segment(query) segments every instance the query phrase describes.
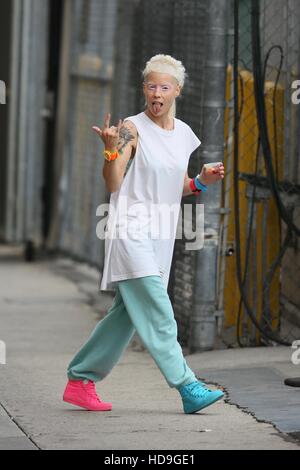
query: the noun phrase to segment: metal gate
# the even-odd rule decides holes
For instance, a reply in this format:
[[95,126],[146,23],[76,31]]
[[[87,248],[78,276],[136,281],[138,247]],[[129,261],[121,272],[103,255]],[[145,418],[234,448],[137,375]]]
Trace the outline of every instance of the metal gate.
[[117,0],[66,0],[65,21],[62,57],[62,72],[60,84],[60,103],[57,121],[57,135],[58,143],[56,148],[57,188],[52,229],[48,242],[49,246],[58,248],[78,259],[102,267],[104,243],[97,238],[96,231],[97,220],[96,213],[97,207],[108,199],[102,175],[103,161],[101,143],[92,130],[93,125],[102,125],[105,113],[111,111],[111,97],[114,72],[115,38],[117,15]]
[[42,196],[44,137],[45,125],[43,114],[46,98],[46,74],[48,39],[48,27],[47,23],[48,9],[48,1],[41,2],[37,0],[13,0],[12,5],[12,28],[10,46],[10,79],[8,85],[9,92],[7,101],[8,115],[8,127],[6,159],[5,178],[6,179],[4,217],[2,221],[1,234],[5,242],[23,242],[40,244],[42,240]]

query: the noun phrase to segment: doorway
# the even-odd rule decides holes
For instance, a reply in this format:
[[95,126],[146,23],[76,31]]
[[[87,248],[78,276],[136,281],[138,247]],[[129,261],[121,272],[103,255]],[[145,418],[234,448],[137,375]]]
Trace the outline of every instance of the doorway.
[[9,106],[8,105],[10,85],[10,72],[11,50],[12,20],[12,10],[13,2],[10,0],[2,0],[1,4],[0,27],[0,55],[1,59],[0,64],[0,80],[2,83],[2,89],[4,92],[4,85],[6,90],[5,95],[5,104],[0,104],[0,240],[5,242],[5,231],[6,209],[6,193],[7,163],[8,141]]
[[54,177],[54,162],[55,140],[55,134],[58,102],[59,80],[59,72],[62,37],[62,30],[64,6],[64,2],[60,0],[50,0],[49,11],[49,34],[47,83],[46,104],[44,111],[44,117],[46,121],[45,142],[45,151],[44,174],[42,190],[42,203],[43,207],[42,224],[43,246],[45,247],[46,241],[50,231],[51,223],[51,214],[53,214],[53,205]]

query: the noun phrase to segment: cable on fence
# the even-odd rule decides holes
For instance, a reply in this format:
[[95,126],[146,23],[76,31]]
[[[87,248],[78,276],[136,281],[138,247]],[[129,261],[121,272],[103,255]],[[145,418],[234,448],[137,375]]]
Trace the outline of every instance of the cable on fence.
[[261,58],[260,26],[259,21],[260,15],[259,0],[252,0],[251,22],[252,40],[253,65],[254,87],[258,126],[261,140],[269,184],[280,215],[282,219],[291,230],[298,236],[300,235],[300,230],[294,223],[286,209],[281,199],[275,177],[272,159],[272,153],[268,134],[264,94],[264,84],[262,75]]
[[[279,176],[278,157],[277,125],[275,99],[277,91],[279,79],[283,62],[283,48],[279,45],[274,45],[268,51],[264,62],[263,79],[263,83],[265,83],[267,66],[271,54],[275,49],[279,49],[281,56],[274,87],[272,108],[273,112],[274,140],[276,168],[276,176],[278,181]],[[247,237],[246,253],[245,266],[243,278],[243,286],[245,286],[246,278],[249,264],[251,236],[253,223],[254,210],[256,190],[258,181],[258,166],[259,152],[261,145],[260,135],[258,139],[256,154],[255,170],[253,178],[253,190],[251,202],[250,219]],[[263,284],[262,295],[266,291],[271,284],[272,280],[277,268],[281,261],[292,239],[292,231],[288,228],[287,234],[278,254],[272,264],[264,279]],[[240,348],[245,346],[241,343],[240,332],[241,311],[242,303],[242,297],[241,295],[237,317],[236,334],[237,341]],[[265,325],[269,327],[270,331],[272,330],[272,326],[262,312],[262,314]],[[244,94],[243,91],[243,84],[242,80],[240,85],[242,90],[241,97],[242,102],[241,107],[243,109]],[[279,229],[281,234],[281,218],[279,218]],[[241,115],[240,111],[239,122]]]

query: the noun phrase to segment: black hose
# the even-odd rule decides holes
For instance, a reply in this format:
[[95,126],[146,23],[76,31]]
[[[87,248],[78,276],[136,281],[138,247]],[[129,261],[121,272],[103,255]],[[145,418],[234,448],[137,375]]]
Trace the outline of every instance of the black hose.
[[[271,53],[276,49],[280,50],[281,56],[274,87],[273,98],[273,115],[274,137],[275,158],[276,168],[276,178],[279,179],[278,145],[277,132],[276,105],[275,107],[277,89],[283,62],[283,48],[279,45],[273,45],[268,51],[264,62],[263,77],[263,83],[265,83],[267,66]],[[251,207],[249,228],[247,238],[245,265],[243,279],[243,286],[245,284],[248,268],[250,252],[250,246],[252,230],[254,209],[254,200],[256,192],[258,173],[258,162],[260,146],[260,136],[258,140],[256,155],[256,161],[253,182],[253,190]],[[281,246],[279,253],[276,257],[267,273],[263,282],[263,288],[262,295],[269,291],[270,286],[278,265],[279,265],[292,238],[292,233],[289,229],[284,242]],[[236,336],[239,347],[244,347],[240,338],[240,327],[241,317],[242,297],[240,297],[237,319],[236,332]],[[264,312],[262,312],[261,326],[264,328],[269,328],[269,331],[272,331],[272,326]],[[281,236],[281,219],[279,216],[279,232]],[[243,91],[243,83],[241,83],[241,90]],[[242,109],[243,107],[243,93],[242,94]],[[240,112],[239,121],[242,114]]]

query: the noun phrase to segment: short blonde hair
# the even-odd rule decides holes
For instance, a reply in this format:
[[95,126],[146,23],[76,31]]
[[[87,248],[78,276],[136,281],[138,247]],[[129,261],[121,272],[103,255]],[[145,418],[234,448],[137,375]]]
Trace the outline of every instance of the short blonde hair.
[[[168,74],[175,78],[180,87],[183,88],[187,75],[186,70],[181,61],[180,61],[169,55],[161,54],[157,54],[150,59],[146,64],[146,66],[142,73],[144,79],[152,72]],[[175,100],[171,108],[170,113],[174,118],[176,114],[176,105]]]

